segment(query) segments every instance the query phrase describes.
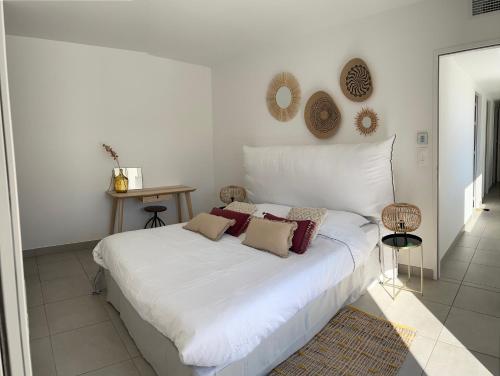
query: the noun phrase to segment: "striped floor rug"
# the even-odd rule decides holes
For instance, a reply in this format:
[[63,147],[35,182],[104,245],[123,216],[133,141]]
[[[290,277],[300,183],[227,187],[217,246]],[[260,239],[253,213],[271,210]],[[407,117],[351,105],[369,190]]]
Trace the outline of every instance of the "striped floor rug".
[[311,341],[272,371],[270,376],[304,376],[308,375],[325,376],[343,375],[348,376],[396,376],[408,353],[408,349],[415,336],[415,330],[371,315],[349,306],[340,311]]

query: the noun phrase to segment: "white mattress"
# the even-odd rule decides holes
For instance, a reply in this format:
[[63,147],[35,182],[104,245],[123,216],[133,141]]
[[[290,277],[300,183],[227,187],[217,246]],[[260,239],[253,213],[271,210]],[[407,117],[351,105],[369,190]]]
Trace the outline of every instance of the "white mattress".
[[378,228],[374,225],[367,225],[360,228],[345,228],[339,233],[331,235],[335,240],[319,235],[304,255],[291,254],[286,260],[242,245],[240,239],[226,235],[218,242],[211,241],[198,234],[183,229],[178,224],[154,229],[134,231],[113,235],[101,241],[94,251],[94,257],[98,263],[109,270],[125,296],[142,318],[175,343],[181,360],[185,364],[199,366],[219,366],[233,362],[246,356],[265,338],[312,300],[347,277],[363,259],[363,255],[368,255],[378,241]]

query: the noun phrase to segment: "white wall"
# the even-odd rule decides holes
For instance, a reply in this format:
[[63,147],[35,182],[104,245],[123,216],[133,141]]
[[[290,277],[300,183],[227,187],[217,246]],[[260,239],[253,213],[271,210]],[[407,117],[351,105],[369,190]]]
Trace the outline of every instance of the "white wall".
[[[472,214],[473,208],[473,176],[474,140],[475,85],[469,75],[460,68],[453,56],[445,56],[440,59],[439,126],[439,162],[440,166],[439,181],[439,232],[440,258],[442,258]],[[479,170],[478,176],[482,182],[482,175]]]
[[[145,186],[185,184],[199,188],[193,195],[194,211],[206,210],[214,201],[211,83],[211,73],[209,68],[184,63],[129,51],[29,38],[9,36],[7,40],[9,77],[19,186],[23,248],[28,249],[98,239],[107,235],[110,217],[110,201],[104,193],[108,187],[113,162],[99,146],[104,142],[111,144],[119,153],[122,166],[142,167]],[[128,201],[125,210],[125,229],[142,228],[147,217],[138,201]],[[175,203],[169,200],[167,219],[171,222],[176,220]]]
[[[315,144],[347,142],[377,141],[395,133],[398,137],[395,147],[395,169],[397,200],[414,203],[422,209],[423,221],[418,233],[423,236],[425,243],[425,267],[437,270],[437,222],[435,216],[437,204],[433,191],[437,183],[437,175],[431,160],[437,161],[431,150],[436,137],[432,133],[435,107],[434,88],[434,54],[436,50],[466,43],[500,38],[500,13],[471,18],[469,0],[430,0],[407,8],[402,8],[304,38],[288,40],[284,29],[281,45],[257,51],[249,51],[248,56],[241,56],[213,68],[214,134],[214,146],[216,187],[231,183],[243,183],[242,158],[242,145],[295,144]],[[273,75],[281,71],[290,71],[298,78],[303,94],[301,110],[295,119],[287,123],[280,123],[271,117],[266,109],[265,98],[267,86]],[[326,90],[333,96],[342,113],[343,121],[338,133],[330,140],[320,141],[308,132],[303,119],[303,108],[309,96],[317,90]],[[374,81],[374,94],[366,103],[356,104],[346,99],[341,92],[338,81],[342,67],[348,59],[356,56],[362,57],[370,67]],[[353,125],[353,116],[364,105],[372,107],[381,117],[381,125],[376,134],[367,138],[357,135]],[[416,157],[416,132],[423,129],[429,132],[429,164],[418,167]]]
[[485,188],[486,194],[494,183],[494,176],[495,136],[495,106],[493,100],[488,100],[488,104],[486,109],[487,113],[485,114],[486,126],[486,145],[485,168]]

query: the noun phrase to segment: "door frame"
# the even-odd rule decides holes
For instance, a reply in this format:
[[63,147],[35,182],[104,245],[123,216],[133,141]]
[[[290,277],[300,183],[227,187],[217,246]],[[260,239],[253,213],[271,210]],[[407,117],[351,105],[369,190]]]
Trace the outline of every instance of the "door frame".
[[7,376],[32,376],[25,285],[24,278],[22,249],[19,216],[14,148],[10,108],[7,67],[3,5],[3,1],[0,5],[0,255],[1,295],[0,308],[3,318],[0,328],[0,336],[4,341],[0,343],[2,347],[2,375]]
[[495,39],[486,41],[457,45],[435,50],[433,58],[434,62],[433,67],[433,115],[432,132],[435,141],[432,146],[433,158],[433,182],[432,186],[433,194],[433,218],[435,218],[434,228],[436,229],[435,235],[435,243],[437,247],[436,254],[436,271],[434,278],[438,280],[440,276],[439,227],[439,220],[440,216],[439,209],[439,110],[439,83],[440,57],[452,54],[469,51],[498,47],[500,46],[500,39]]

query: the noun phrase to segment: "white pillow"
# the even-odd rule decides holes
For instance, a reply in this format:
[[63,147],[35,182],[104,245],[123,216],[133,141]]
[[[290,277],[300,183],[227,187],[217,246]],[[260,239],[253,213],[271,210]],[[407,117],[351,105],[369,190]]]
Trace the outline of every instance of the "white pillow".
[[291,207],[283,205],[272,204],[268,203],[263,203],[265,204],[258,204],[256,205],[257,209],[255,213],[253,215],[257,217],[264,217],[264,213],[269,213],[282,218],[286,218],[291,208]]
[[353,225],[357,227],[360,227],[371,222],[366,218],[357,214],[351,212],[332,210],[328,210],[328,214],[323,222],[323,225],[343,225],[348,224]]
[[394,201],[391,160],[395,136],[385,141],[376,143],[262,147],[244,147],[245,186],[250,200],[255,203],[271,202],[288,206],[324,208],[353,212],[364,216],[379,218],[384,207]]

